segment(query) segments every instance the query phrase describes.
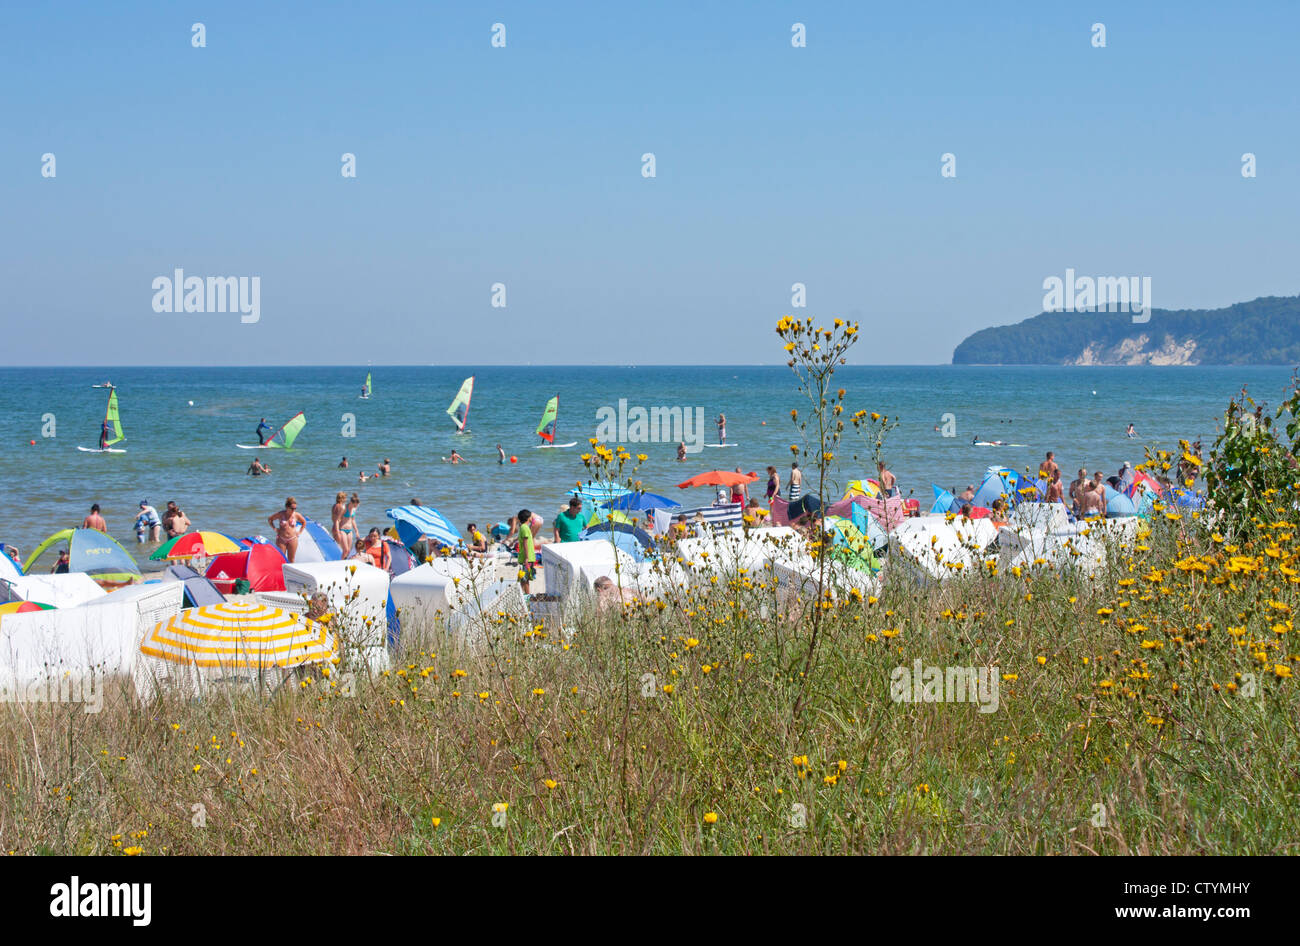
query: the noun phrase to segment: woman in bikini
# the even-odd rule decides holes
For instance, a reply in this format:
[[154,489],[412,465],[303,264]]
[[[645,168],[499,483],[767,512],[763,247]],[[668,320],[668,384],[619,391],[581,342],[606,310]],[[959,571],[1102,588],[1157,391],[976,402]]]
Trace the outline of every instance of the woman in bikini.
[[336,499],[331,511],[331,523],[332,537],[345,556],[348,549],[348,544],[346,538],[342,533],[343,517],[346,507],[347,494],[341,491],[336,494]]
[[339,532],[340,536],[339,540],[340,548],[345,558],[351,557],[354,551],[354,546],[356,531],[356,525],[355,521],[356,513],[361,501],[358,494],[354,492],[351,497],[346,507],[340,514]]
[[285,556],[289,563],[293,563],[295,559],[299,530],[306,525],[306,520],[297,510],[296,500],[291,496],[286,499],[284,509],[268,517],[268,523],[276,528],[276,546]]
[[767,483],[766,494],[767,501],[770,504],[774,496],[780,495],[780,477],[775,467],[768,465],[767,470],[769,475]]

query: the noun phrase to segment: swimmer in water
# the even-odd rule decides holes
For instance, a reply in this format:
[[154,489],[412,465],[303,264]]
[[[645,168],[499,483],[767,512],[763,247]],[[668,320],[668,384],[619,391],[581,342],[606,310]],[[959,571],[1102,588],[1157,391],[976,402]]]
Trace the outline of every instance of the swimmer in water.
[[506,454],[501,444],[498,443],[496,446],[499,456],[498,464],[504,465],[506,461]]
[[446,461],[457,465],[464,459],[454,448]]

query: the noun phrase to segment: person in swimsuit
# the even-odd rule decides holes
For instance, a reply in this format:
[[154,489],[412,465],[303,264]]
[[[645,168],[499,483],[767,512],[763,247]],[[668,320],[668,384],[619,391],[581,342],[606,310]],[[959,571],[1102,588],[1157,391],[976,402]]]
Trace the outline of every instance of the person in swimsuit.
[[184,512],[177,507],[174,511],[169,524],[167,527],[168,537],[171,538],[185,534],[190,528],[192,524]]
[[469,552],[477,554],[485,554],[488,550],[487,540],[483,533],[477,529],[476,523],[468,523],[467,531],[470,537]]
[[[353,549],[356,527],[355,523],[356,511],[361,501],[358,494],[354,492],[344,509],[340,509],[338,527],[338,541],[344,557],[348,557]],[[342,498],[343,493],[337,495]]]
[[780,492],[780,478],[775,466],[768,465],[767,470],[769,476],[766,491],[766,497],[769,504],[775,496],[778,496]]
[[683,461],[686,459],[687,451],[684,442],[679,442],[676,453],[676,461]]
[[464,458],[454,449],[453,449],[448,460],[451,464],[459,464]]
[[[741,483],[737,483],[731,487],[730,502],[734,504],[740,504],[743,510],[745,504],[748,500],[748,493],[747,484]],[[734,472],[739,475],[743,475],[741,468],[737,466]]]
[[1131,439],[1137,438],[1137,436],[1134,424],[1130,422],[1126,429],[1126,436]]
[[58,554],[58,560],[51,570],[51,574],[65,574],[69,572],[69,554],[67,550],[60,550]]
[[506,455],[502,445],[498,443],[496,446],[499,456],[498,464],[504,465],[506,461]]
[[883,491],[885,497],[895,497],[899,495],[899,489],[897,485],[896,476],[890,471],[886,467],[883,461],[878,461],[878,480]]
[[799,499],[801,494],[802,478],[802,474],[797,461],[793,461],[792,464],[789,487],[789,500],[791,504]]
[[369,479],[374,477],[370,475],[363,471],[358,474],[360,483],[365,483]]
[[260,462],[260,458],[255,457],[253,461],[246,472],[246,475],[250,475],[257,476],[265,474],[269,474],[271,470]]
[[372,528],[366,538],[362,551],[372,564],[387,571],[391,566],[391,553],[378,528]]
[[268,523],[276,528],[276,546],[285,556],[289,563],[293,563],[295,559],[299,533],[305,525],[306,520],[297,510],[296,500],[291,496],[286,499],[284,509],[268,517]]
[[347,469],[349,466],[348,460],[346,456],[343,456],[337,468],[342,469]]
[[149,541],[157,542],[161,540],[161,533],[162,529],[161,520],[155,508],[150,505],[145,501],[141,501],[139,505],[140,511],[136,521],[136,529],[138,541],[144,542],[147,534]]
[[92,505],[90,512],[83,520],[82,527],[94,529],[105,533],[108,532],[106,522],[100,512],[100,507],[97,503]]
[[1065,500],[1064,495],[1064,487],[1062,483],[1059,468],[1053,472],[1051,482],[1047,488],[1046,499],[1047,503],[1060,503],[1064,504]]
[[726,418],[724,413],[720,413],[719,417],[716,423],[718,428],[719,444],[726,444]]
[[391,469],[390,460],[385,457],[381,464],[379,465],[378,470],[380,476],[389,476]]
[[346,554],[348,546],[341,531],[344,513],[347,507],[347,494],[340,490],[336,495],[335,502],[331,508],[331,535],[343,554]]

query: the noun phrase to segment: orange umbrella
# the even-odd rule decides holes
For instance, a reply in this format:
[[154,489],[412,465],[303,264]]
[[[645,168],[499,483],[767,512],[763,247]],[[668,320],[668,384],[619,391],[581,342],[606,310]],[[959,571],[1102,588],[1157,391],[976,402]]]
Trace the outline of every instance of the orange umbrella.
[[682,489],[700,486],[733,486],[747,484],[755,481],[759,478],[757,473],[752,472],[745,474],[721,470],[715,470],[697,475],[678,485]]

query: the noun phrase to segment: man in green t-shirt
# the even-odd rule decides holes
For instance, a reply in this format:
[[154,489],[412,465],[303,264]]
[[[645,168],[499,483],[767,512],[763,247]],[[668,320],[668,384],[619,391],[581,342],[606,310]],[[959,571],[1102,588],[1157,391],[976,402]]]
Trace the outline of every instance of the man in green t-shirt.
[[522,591],[526,596],[529,592],[529,584],[535,574],[535,552],[534,541],[531,524],[532,514],[529,509],[521,509],[517,515],[518,529],[518,546],[519,580]]
[[581,498],[575,496],[570,499],[567,510],[561,511],[556,517],[553,524],[556,542],[571,542],[578,541],[587,524],[587,517],[583,515],[583,504]]

